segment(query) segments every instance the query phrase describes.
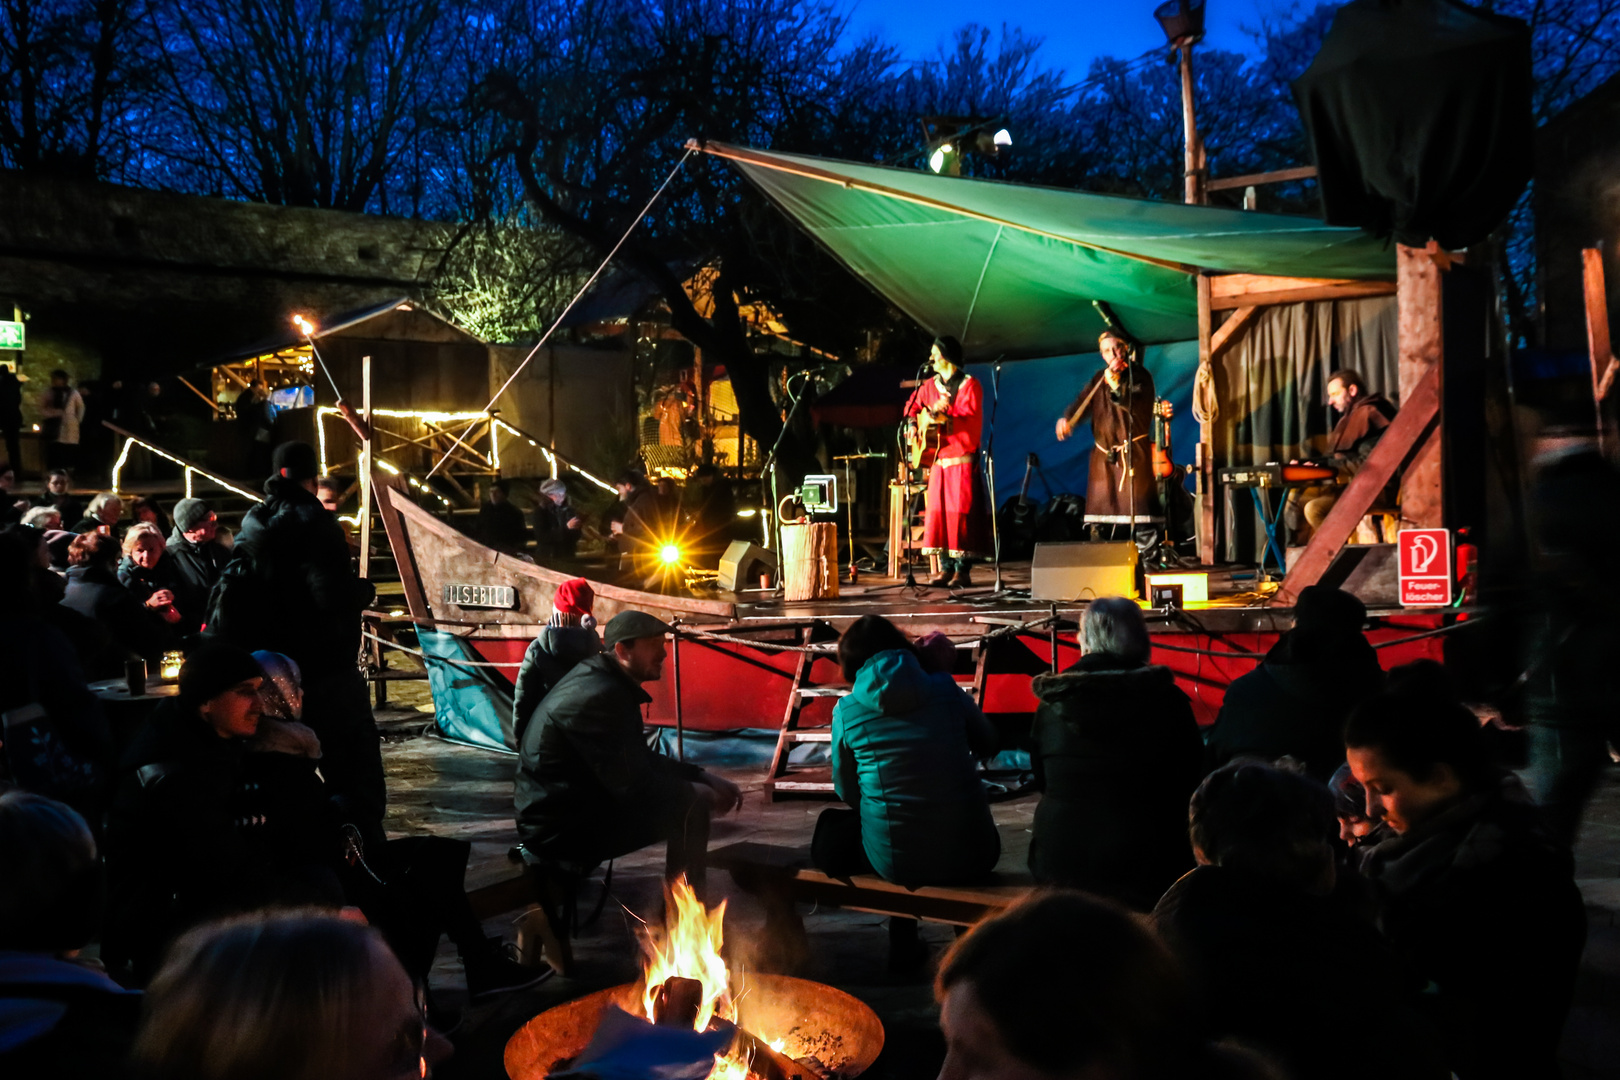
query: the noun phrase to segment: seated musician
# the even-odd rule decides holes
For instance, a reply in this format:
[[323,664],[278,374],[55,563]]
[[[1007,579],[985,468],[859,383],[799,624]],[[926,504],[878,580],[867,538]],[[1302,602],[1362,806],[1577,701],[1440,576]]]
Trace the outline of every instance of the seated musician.
[[[1295,489],[1290,495],[1288,506],[1288,523],[1295,531],[1297,543],[1304,544],[1325,519],[1337,501],[1344,487],[1361,467],[1396,415],[1396,406],[1381,394],[1368,391],[1362,376],[1354,370],[1340,368],[1329,377],[1327,393],[1329,403],[1341,416],[1328,439],[1328,457],[1318,463],[1336,468],[1338,476],[1334,485]],[[1355,539],[1359,543],[1375,543],[1378,539],[1368,522],[1358,525]]]

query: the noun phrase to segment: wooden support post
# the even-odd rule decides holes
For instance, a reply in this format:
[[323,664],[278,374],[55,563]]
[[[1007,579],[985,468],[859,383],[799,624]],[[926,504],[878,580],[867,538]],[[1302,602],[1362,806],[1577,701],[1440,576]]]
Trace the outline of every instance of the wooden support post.
[[1192,40],[1183,40],[1178,43],[1184,126],[1185,204],[1201,204],[1206,201],[1204,190],[1205,156],[1203,143],[1197,128],[1194,95],[1194,85],[1191,62]]
[[[1214,565],[1216,552],[1215,517],[1216,492],[1213,444],[1214,418],[1206,412],[1200,420],[1200,432],[1195,461],[1195,489],[1197,497],[1197,515],[1196,532],[1200,564]],[[1207,276],[1199,275],[1196,281],[1199,353],[1198,384],[1214,386],[1211,282]],[[1199,386],[1195,387],[1195,401],[1199,393]]]
[[1610,396],[1620,363],[1613,353],[1608,316],[1606,284],[1601,248],[1582,249],[1583,269],[1583,285],[1587,335],[1593,387],[1596,428],[1600,451],[1608,455],[1611,451],[1603,403]]
[[[1443,316],[1441,268],[1427,250],[1397,244],[1400,408],[1404,412],[1416,389],[1433,374],[1437,380],[1437,393],[1443,393]],[[1438,420],[1431,436],[1417,449],[1401,476],[1401,518],[1419,527],[1444,527],[1442,427]]]
[[1436,435],[1440,417],[1440,369],[1436,364],[1402,402],[1400,411],[1315,533],[1269,603],[1273,606],[1292,607],[1303,589],[1318,582],[1390,480],[1425,450],[1437,449]]
[[[360,451],[359,488],[359,510],[357,530],[359,542],[359,577],[369,578],[371,539],[371,478],[375,464],[373,458],[373,439],[369,437],[363,440]],[[371,375],[372,357],[367,354],[361,356],[362,414],[368,431],[374,431],[371,427],[371,398],[372,382]]]

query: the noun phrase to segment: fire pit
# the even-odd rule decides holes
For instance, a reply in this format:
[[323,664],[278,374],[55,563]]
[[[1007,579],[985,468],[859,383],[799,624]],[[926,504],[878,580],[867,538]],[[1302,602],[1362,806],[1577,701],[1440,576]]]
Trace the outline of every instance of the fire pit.
[[[506,1044],[505,1067],[512,1080],[540,1080],[584,1051],[610,1004],[651,1020],[662,1011],[658,993],[670,979],[691,987],[701,982],[701,998],[692,1027],[705,1031],[713,1021],[730,1021],[744,1033],[730,1054],[716,1060],[714,1078],[816,1076],[811,1068],[792,1069],[793,1059],[814,1058],[825,1070],[844,1078],[856,1077],[870,1067],[884,1044],[883,1028],[873,1011],[853,996],[817,982],[785,976],[762,974],[737,975],[727,969],[719,953],[724,903],[709,913],[682,880],[674,883],[668,895],[669,923],[662,934],[649,936],[645,979],[600,991],[539,1014],[518,1030]],[[745,1043],[765,1044],[755,1054]]]

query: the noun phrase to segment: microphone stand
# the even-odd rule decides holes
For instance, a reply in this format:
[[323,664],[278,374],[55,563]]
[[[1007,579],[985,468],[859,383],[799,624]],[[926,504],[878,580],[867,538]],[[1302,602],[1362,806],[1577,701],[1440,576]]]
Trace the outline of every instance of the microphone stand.
[[1004,354],[993,361],[992,378],[992,409],[990,417],[990,434],[985,445],[985,457],[989,491],[990,513],[992,525],[993,555],[995,570],[994,586],[991,592],[973,597],[973,602],[994,601],[1009,595],[1027,595],[1029,590],[1005,588],[1003,584],[995,471],[994,445],[996,436],[996,421],[999,411],[999,381]]
[[[764,548],[780,551],[780,539],[774,546],[771,541],[772,535],[779,527],[775,517],[775,509],[779,504],[777,500],[777,481],[775,465],[779,449],[804,396],[803,390],[795,397],[791,389],[792,379],[799,375],[809,375],[809,369],[789,375],[786,384],[786,391],[791,402],[789,411],[783,422],[778,435],[762,465],[762,470],[769,475],[770,499],[762,507],[762,514],[765,520],[762,524],[762,539]],[[760,493],[764,498],[764,483]]]

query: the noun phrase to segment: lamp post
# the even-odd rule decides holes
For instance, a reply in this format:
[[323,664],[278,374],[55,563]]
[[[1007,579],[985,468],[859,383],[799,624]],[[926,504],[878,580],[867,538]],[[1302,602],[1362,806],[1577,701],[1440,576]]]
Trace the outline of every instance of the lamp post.
[[1205,0],[1168,0],[1156,9],[1154,14],[1179,57],[1184,125],[1184,154],[1185,204],[1202,204],[1206,202],[1205,187],[1207,164],[1202,140],[1198,132],[1195,113],[1191,56],[1192,46],[1202,39],[1204,31]]

